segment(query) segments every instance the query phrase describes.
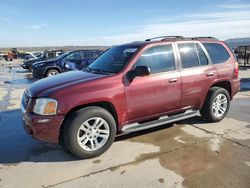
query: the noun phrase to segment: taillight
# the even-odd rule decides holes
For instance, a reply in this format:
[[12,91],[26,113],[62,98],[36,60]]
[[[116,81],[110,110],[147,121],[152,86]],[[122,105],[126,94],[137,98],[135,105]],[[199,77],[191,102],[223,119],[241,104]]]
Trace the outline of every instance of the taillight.
[[233,74],[233,78],[236,79],[238,78],[239,72],[239,67],[238,62],[235,62],[235,68]]

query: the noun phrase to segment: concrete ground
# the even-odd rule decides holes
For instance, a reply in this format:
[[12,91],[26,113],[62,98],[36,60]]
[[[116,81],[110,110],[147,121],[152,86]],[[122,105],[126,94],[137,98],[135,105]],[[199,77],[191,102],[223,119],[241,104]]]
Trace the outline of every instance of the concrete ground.
[[59,146],[40,142],[29,137],[23,130],[19,108],[22,94],[25,88],[34,81],[30,73],[23,70],[17,65],[21,62],[7,63],[1,60],[0,65],[0,187],[59,187],[103,187],[174,187],[250,187],[250,68],[241,68],[240,75],[242,79],[241,90],[234,99],[227,117],[221,122],[208,124],[199,117],[172,124],[165,125],[157,128],[117,137],[115,142],[107,152],[99,157],[87,160],[77,160]]

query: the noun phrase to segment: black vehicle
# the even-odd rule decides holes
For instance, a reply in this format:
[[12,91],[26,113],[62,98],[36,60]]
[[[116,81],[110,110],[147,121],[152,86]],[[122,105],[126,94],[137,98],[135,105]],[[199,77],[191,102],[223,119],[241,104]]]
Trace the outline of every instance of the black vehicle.
[[58,55],[64,54],[62,50],[46,50],[48,51],[44,51],[40,56],[37,56],[37,58],[27,59],[29,60],[24,60],[24,63],[20,66],[24,69],[29,69],[31,72],[32,68],[32,65],[37,62],[43,61],[51,59],[58,57]]
[[77,70],[82,69],[86,67],[90,64],[99,56],[103,53],[103,51],[97,50],[76,50],[78,51],[73,51],[65,53],[61,55],[55,59],[45,61],[41,61],[33,64],[32,68],[33,70],[33,77],[36,78],[41,78],[55,75],[64,72],[72,70]]

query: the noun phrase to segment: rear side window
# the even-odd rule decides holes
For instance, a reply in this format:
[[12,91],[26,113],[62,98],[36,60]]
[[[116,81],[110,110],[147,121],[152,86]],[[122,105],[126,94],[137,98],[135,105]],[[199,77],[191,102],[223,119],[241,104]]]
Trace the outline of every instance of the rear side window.
[[187,68],[196,67],[200,66],[199,59],[197,54],[196,47],[194,43],[181,43],[183,44],[178,44],[178,46],[180,54],[182,66],[182,68]]
[[95,53],[90,51],[84,51],[83,54],[84,59],[94,59],[95,57]]
[[174,55],[172,47],[172,45],[166,45],[162,46],[159,46],[153,47],[145,51],[138,60],[136,64],[136,66],[147,66],[150,68],[151,72],[152,73],[156,73],[168,71],[175,70],[175,64]]
[[218,64],[226,62],[230,57],[229,53],[227,51],[221,44],[215,43],[203,43],[204,46],[208,52],[210,57],[211,57],[213,64]]

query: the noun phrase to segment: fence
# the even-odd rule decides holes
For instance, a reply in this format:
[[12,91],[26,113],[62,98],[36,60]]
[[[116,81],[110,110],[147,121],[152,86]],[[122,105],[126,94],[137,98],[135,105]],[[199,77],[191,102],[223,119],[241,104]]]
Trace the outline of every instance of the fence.
[[236,48],[234,52],[240,65],[245,65],[243,66],[250,65],[250,46],[240,46]]

